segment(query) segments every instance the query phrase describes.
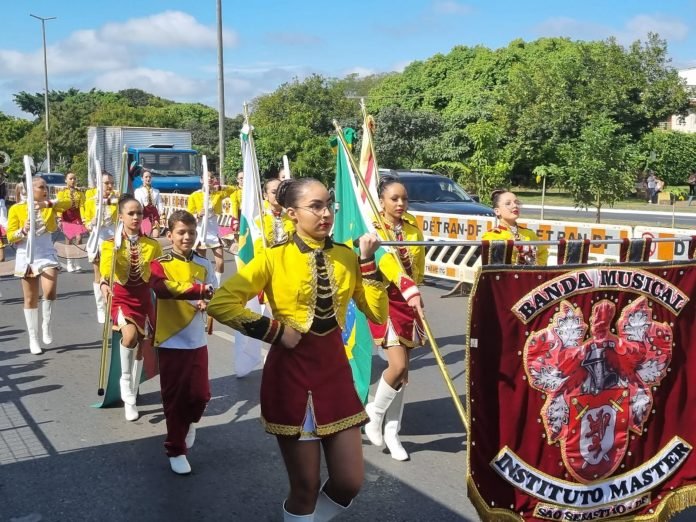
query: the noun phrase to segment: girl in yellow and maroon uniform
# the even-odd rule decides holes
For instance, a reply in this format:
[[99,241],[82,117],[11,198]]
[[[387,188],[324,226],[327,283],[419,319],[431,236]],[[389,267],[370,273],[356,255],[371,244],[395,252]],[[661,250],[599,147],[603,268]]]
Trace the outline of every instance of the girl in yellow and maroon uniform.
[[99,287],[105,300],[108,296],[112,265],[114,266],[113,279],[113,292],[110,312],[113,323],[113,328],[121,333],[120,355],[121,367],[120,390],[125,409],[125,418],[130,421],[137,420],[139,415],[136,406],[136,400],[143,366],[141,342],[144,338],[151,338],[154,324],[154,310],[149,285],[150,273],[150,262],[162,255],[162,249],[157,241],[141,234],[140,227],[143,215],[140,203],[131,194],[124,194],[119,199],[118,206],[119,218],[123,223],[123,234],[117,247],[114,239],[103,241],[100,259],[101,282]]
[[[409,458],[398,437],[403,411],[405,387],[408,382],[410,349],[422,345],[420,310],[422,306],[421,295],[417,285],[422,283],[425,263],[425,249],[421,246],[400,247],[382,256],[379,263],[379,270],[390,284],[388,288],[389,304],[389,318],[385,325],[370,324],[371,331],[377,345],[382,346],[387,354],[388,366],[380,378],[373,401],[365,407],[371,421],[365,426],[365,433],[373,444],[380,446],[385,442],[393,459],[401,461]],[[392,176],[383,176],[378,186],[379,199],[382,209],[382,221],[387,230],[382,229],[379,223],[375,223],[381,239],[393,238],[399,241],[423,241],[423,235],[416,225],[414,218],[408,214],[408,196],[405,186]]]
[[[290,481],[290,494],[284,505],[284,520],[328,520],[348,507],[360,489],[364,473],[360,428],[368,419],[355,389],[341,334],[350,298],[375,323],[385,322],[387,313],[387,298],[374,261],[374,254],[379,245],[377,236],[363,236],[360,241],[360,259],[346,246],[332,243],[329,235],[333,222],[332,202],[326,187],[310,177],[281,182],[276,197],[295,224],[297,230],[285,241],[265,250],[219,288],[208,307],[208,313],[219,321],[252,336],[273,344],[264,365],[261,389],[261,415],[266,431],[276,436]],[[273,319],[245,309],[246,302],[263,290],[273,313]],[[320,483],[320,445],[323,449],[331,475],[322,488],[314,487]]]

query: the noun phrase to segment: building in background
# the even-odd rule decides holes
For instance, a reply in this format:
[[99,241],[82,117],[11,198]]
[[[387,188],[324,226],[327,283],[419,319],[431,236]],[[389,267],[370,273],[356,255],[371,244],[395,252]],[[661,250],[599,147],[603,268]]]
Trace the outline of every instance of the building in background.
[[696,133],[696,67],[684,69],[679,71],[680,77],[686,80],[687,86],[692,89],[694,94],[692,96],[688,115],[672,115],[670,119],[661,126],[666,129],[690,133]]

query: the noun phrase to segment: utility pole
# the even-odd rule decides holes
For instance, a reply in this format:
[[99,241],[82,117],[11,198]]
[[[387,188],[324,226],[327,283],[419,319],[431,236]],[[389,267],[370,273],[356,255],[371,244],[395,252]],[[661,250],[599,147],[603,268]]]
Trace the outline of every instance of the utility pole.
[[217,36],[218,58],[218,92],[219,128],[219,168],[220,184],[225,185],[224,165],[225,161],[225,111],[224,88],[224,70],[223,47],[222,18],[222,0],[217,0]]
[[51,172],[50,146],[49,131],[49,117],[48,88],[47,59],[46,44],[45,23],[46,21],[56,19],[56,17],[41,17],[36,15],[30,14],[30,16],[41,21],[43,45],[44,69],[45,91],[44,100],[45,98],[45,122],[46,144],[46,152],[47,172]]

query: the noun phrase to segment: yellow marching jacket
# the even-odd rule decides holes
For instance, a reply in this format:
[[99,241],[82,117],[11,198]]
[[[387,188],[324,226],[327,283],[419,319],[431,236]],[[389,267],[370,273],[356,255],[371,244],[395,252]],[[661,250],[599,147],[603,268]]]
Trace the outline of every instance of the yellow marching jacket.
[[82,210],[84,206],[85,197],[85,193],[79,189],[75,189],[71,192],[70,188],[66,188],[59,191],[56,196],[58,201],[66,201],[70,203],[70,208],[77,208]]
[[[26,200],[15,204],[10,207],[8,214],[7,238],[10,243],[18,243],[25,239],[25,235],[23,229],[25,224],[29,218]],[[36,223],[37,233],[41,233],[45,232],[52,233],[58,231],[58,213],[70,208],[70,202],[58,201],[53,202],[51,207],[39,209]]]
[[[283,325],[287,325],[302,333],[309,332],[314,320],[317,300],[317,266],[313,250],[321,246],[318,242],[293,234],[286,242],[264,250],[219,288],[208,306],[208,314],[219,321],[249,336],[274,344],[282,337]],[[324,254],[330,282],[335,318],[340,328],[344,328],[347,309],[350,299],[354,300],[357,307],[373,322],[383,324],[388,318],[388,302],[384,284],[380,280],[373,260],[361,262],[352,250],[344,245],[334,243],[328,237],[324,243]],[[247,302],[263,290],[273,312],[273,319],[252,312],[245,308]]]
[[[289,235],[295,231],[295,224],[287,215],[285,210],[281,210],[280,214],[276,216],[267,201],[264,201],[262,221],[257,217],[256,224],[260,226],[266,241],[265,246],[269,248],[280,242],[284,241]],[[254,244],[254,256],[258,255],[264,247],[263,238],[258,238]],[[277,234],[284,235],[284,238],[277,238]]]
[[[547,264],[548,254],[548,247],[544,246],[533,246],[515,245],[512,254],[512,264],[517,265],[536,265],[543,266]],[[489,241],[501,240],[505,241],[509,240],[516,241],[538,241],[539,239],[535,232],[522,226],[518,226],[517,231],[517,235],[505,225],[499,224],[498,226],[484,233],[481,239]]]
[[[394,285],[401,292],[403,297],[407,301],[416,295],[421,294],[416,285],[422,284],[425,270],[425,248],[421,246],[408,246],[391,249],[392,251],[382,256],[379,262],[379,269],[388,281]],[[414,217],[406,213],[402,216],[402,241],[424,241],[422,231],[418,228]],[[385,226],[390,231],[389,235],[378,223],[374,223],[377,234],[383,240],[396,239],[396,234],[391,225],[385,222]],[[396,255],[400,256],[401,264],[397,261]],[[402,270],[402,265],[406,270]]]
[[[81,210],[81,214],[84,225],[91,230],[92,226],[96,225],[97,211],[97,193],[96,189],[89,189],[85,194],[84,206]],[[118,204],[110,204],[105,207],[103,225],[107,226],[114,223],[117,219],[118,213]],[[111,193],[110,197],[112,201],[119,196],[115,193]]]
[[[210,192],[210,200],[213,211],[218,216],[222,214],[222,202],[226,197],[230,197],[238,190],[237,187],[231,186],[219,190]],[[196,217],[204,211],[204,202],[205,196],[203,190],[194,191],[188,198],[187,203],[187,210]]]
[[[146,283],[150,280],[151,267],[150,262],[163,255],[162,248],[157,240],[141,235],[132,247],[128,237],[123,237],[121,244],[116,254],[116,261],[114,271],[114,282],[123,286],[127,284],[129,280],[134,281],[141,279]],[[102,244],[100,256],[100,273],[103,281],[109,281],[114,253],[115,243],[113,239],[107,239]]]

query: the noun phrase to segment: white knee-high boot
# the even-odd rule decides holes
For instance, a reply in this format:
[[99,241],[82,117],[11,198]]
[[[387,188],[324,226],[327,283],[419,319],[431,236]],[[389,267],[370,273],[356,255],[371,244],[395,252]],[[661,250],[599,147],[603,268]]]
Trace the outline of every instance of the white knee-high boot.
[[42,300],[42,339],[44,344],[49,345],[53,342],[51,326],[51,320],[52,308],[54,301],[50,300]]
[[391,404],[387,410],[384,419],[384,441],[393,459],[400,461],[405,461],[409,459],[409,455],[403,447],[398,436],[401,426],[401,421],[403,413],[405,389],[403,385],[397,392],[395,397]]
[[105,321],[105,301],[103,296],[101,292],[100,283],[93,283],[93,287],[96,304],[98,322],[102,325]]
[[136,399],[137,400],[139,389],[143,368],[143,359],[138,360],[134,359],[133,365],[132,376],[132,392]]
[[349,509],[352,504],[352,501],[346,506],[339,504],[332,499],[324,492],[323,486],[319,493],[313,519],[316,522],[326,522],[332,520],[333,518]]
[[41,354],[42,352],[38,337],[39,321],[39,312],[37,307],[32,309],[24,309],[25,320],[26,322],[29,341],[30,352],[33,354]]
[[283,522],[312,522],[314,519],[314,513],[303,515],[299,515],[293,514],[287,511],[285,507],[285,501],[283,504]]
[[214,274],[217,285],[216,288],[220,288],[221,286],[222,276],[223,276],[222,272],[217,272],[217,270]]
[[135,348],[128,348],[120,344],[120,352],[121,370],[120,387],[121,397],[124,404],[125,420],[132,421],[137,420],[139,415],[136,405],[136,397],[133,391],[133,376]]
[[382,446],[384,442],[382,432],[382,426],[385,413],[396,396],[397,391],[389,386],[382,376],[379,381],[373,402],[367,404],[365,408],[370,420],[364,427],[365,433],[371,443],[377,446]]

